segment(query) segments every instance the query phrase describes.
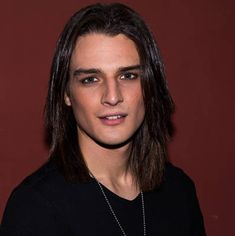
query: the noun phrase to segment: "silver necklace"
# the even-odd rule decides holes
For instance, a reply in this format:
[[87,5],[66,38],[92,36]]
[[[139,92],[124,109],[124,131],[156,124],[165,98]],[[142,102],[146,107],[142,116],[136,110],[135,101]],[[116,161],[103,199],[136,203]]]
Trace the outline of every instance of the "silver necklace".
[[[105,193],[103,188],[100,182],[92,175],[93,177],[96,181],[108,206],[113,216],[119,227],[121,231],[123,236],[127,236],[127,235],[122,226],[115,212],[114,211],[112,206],[106,194]],[[146,224],[145,209],[144,196],[142,191],[140,192],[141,196],[141,202],[142,210],[143,226],[143,234],[144,236],[148,235],[146,233]]]

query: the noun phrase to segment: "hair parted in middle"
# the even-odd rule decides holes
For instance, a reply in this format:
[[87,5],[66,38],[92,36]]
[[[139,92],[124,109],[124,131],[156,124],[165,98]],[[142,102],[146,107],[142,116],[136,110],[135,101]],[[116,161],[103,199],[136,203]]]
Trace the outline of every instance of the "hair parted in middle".
[[167,142],[173,133],[173,126],[171,120],[171,116],[174,111],[174,104],[168,90],[165,77],[163,64],[153,36],[143,20],[137,13],[127,6],[119,3],[107,4],[101,4],[97,3],[83,8],[74,14],[69,20],[59,38],[52,64],[47,99],[45,109],[45,123],[50,149],[50,159],[55,160],[59,168],[67,180],[82,182],[89,180],[89,172],[79,147],[79,142],[77,132],[77,124],[72,109],[65,104],[64,97],[70,77],[70,65],[71,57],[77,41],[81,36],[92,33],[101,33],[112,37],[119,34],[123,34],[134,42],[139,54],[142,72],[141,83],[145,108],[145,117],[143,123],[132,138],[131,145],[131,150],[127,168],[132,172],[136,179],[136,182],[143,191],[149,191],[159,186],[162,181],[165,163],[167,159]]

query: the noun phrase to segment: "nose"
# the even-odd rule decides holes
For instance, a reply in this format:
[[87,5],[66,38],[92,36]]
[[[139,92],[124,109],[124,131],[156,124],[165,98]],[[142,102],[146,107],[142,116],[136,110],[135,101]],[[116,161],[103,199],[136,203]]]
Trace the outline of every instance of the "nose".
[[122,92],[120,86],[116,80],[112,79],[108,80],[107,80],[104,86],[104,89],[103,94],[101,99],[101,103],[104,105],[109,106],[114,106],[122,102],[123,102],[123,97]]

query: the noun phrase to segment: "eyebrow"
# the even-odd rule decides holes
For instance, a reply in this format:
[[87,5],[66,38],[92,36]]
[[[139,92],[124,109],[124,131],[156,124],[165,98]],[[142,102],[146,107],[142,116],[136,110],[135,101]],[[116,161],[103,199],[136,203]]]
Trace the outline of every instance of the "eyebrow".
[[[88,69],[80,68],[73,71],[73,76],[77,76],[81,74],[101,74],[102,72],[102,70],[97,68],[90,68]],[[141,69],[141,66],[139,65],[130,65],[132,66],[127,66],[118,68],[118,71],[119,73],[128,71],[133,70]]]

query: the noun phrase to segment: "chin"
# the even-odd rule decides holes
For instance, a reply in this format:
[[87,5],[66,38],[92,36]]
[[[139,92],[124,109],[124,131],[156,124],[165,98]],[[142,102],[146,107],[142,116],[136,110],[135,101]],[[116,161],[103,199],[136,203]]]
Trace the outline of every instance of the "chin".
[[131,139],[132,138],[122,139],[114,139],[110,138],[106,140],[95,140],[97,144],[105,148],[112,149],[120,148],[124,146],[125,146],[130,143]]

